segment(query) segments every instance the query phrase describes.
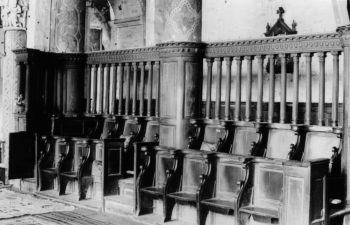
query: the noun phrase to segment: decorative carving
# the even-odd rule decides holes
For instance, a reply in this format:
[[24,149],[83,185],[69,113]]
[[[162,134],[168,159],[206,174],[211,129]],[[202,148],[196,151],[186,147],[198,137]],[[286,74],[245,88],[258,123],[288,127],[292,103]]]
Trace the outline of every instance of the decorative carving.
[[204,50],[206,45],[205,43],[185,42],[169,42],[165,43],[157,44],[157,47],[159,47],[159,53],[161,57],[167,57],[186,56],[201,56],[204,54]]
[[267,23],[265,36],[268,37],[272,36],[285,35],[297,34],[296,27],[296,23],[293,19],[292,28],[291,28],[284,22],[283,15],[285,12],[285,10],[281,7],[280,6],[278,10],[277,11],[277,15],[278,13],[279,17],[276,22],[272,27],[272,29],[269,24],[270,23]]
[[28,0],[1,0],[0,2],[1,14],[1,19],[2,25],[3,27],[12,28],[16,28],[14,27],[21,28],[26,28],[27,24],[27,20],[28,6]]
[[24,113],[25,111],[25,106],[24,99],[22,95],[23,94],[19,94],[19,96],[17,96],[15,100],[16,100],[15,105],[16,106],[15,109],[15,113],[19,113],[17,114]]
[[269,54],[290,53],[310,52],[331,51],[342,51],[340,40],[340,35],[337,33],[325,33],[327,34],[304,35],[298,35],[280,36],[272,37],[261,39],[243,40],[230,42],[209,43],[206,49],[206,57],[213,57],[236,56],[255,55],[260,54],[265,55]]

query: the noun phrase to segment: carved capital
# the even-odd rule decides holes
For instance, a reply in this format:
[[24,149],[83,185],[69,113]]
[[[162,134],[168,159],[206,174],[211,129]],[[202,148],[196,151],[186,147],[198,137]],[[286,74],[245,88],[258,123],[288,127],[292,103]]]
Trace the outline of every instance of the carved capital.
[[341,45],[344,47],[350,47],[350,25],[345,25],[347,26],[342,26],[337,28],[337,31],[340,35]]
[[29,7],[28,0],[9,0],[7,1],[2,1],[0,2],[1,14],[2,26],[5,28],[24,28],[24,30],[27,26],[27,19],[28,11]]

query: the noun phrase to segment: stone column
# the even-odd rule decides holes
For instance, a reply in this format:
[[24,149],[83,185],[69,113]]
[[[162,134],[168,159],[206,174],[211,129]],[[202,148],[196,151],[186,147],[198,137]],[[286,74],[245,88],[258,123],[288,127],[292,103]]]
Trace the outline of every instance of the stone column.
[[[344,52],[344,65],[343,78],[344,76],[343,87],[344,93],[343,100],[343,149],[341,154],[342,156],[342,172],[345,178],[345,207],[350,210],[350,136],[349,138],[350,132],[350,89],[350,25],[346,26],[342,26],[337,29],[341,36],[340,38],[341,42]],[[343,225],[350,224],[350,215],[345,215]]]
[[162,40],[168,43],[158,44],[160,51],[161,63],[160,96],[160,145],[169,146],[179,148],[186,148],[188,143],[189,129],[190,129],[189,118],[195,118],[200,116],[202,95],[202,81],[203,53],[204,45],[201,41],[201,1],[195,0],[167,0],[165,3],[165,27]]
[[[28,6],[26,1],[19,3],[16,1],[0,2],[1,11],[8,12],[7,14],[2,16],[2,20],[4,32],[4,44],[5,48],[1,60],[2,89],[1,96],[2,100],[1,109],[1,120],[0,124],[1,130],[1,140],[5,141],[5,147],[3,164],[0,164],[0,167],[8,168],[8,153],[9,133],[17,131],[16,126],[18,117],[16,104],[16,100],[19,96],[20,92],[20,80],[19,65],[16,64],[15,55],[12,51],[16,49],[22,49],[26,47],[27,40],[26,31],[26,25]],[[8,174],[8,170],[6,169],[5,181],[7,180]]]
[[[54,46],[51,46],[51,49],[56,52],[73,53],[79,53],[84,51],[85,10],[86,6],[86,0],[57,0],[55,6],[55,27]],[[76,116],[84,111],[84,106],[83,102],[84,86],[80,84],[84,84],[84,66],[78,65],[79,63],[72,62],[67,63],[64,69],[64,75],[66,83],[66,89],[63,90],[66,97],[66,109],[64,114],[68,116]],[[68,55],[66,59],[70,59]],[[72,58],[72,61],[76,59]]]

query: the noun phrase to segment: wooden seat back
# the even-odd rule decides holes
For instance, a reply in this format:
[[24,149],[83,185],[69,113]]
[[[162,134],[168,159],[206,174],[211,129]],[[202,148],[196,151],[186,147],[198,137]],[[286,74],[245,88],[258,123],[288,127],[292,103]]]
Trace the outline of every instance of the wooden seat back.
[[225,141],[227,134],[226,128],[224,126],[217,124],[213,124],[211,125],[206,125],[204,131],[204,136],[203,140],[201,144],[200,150],[207,151],[217,151],[218,148],[220,144],[224,141]]
[[154,180],[153,182],[155,187],[160,188],[164,188],[166,183],[167,175],[167,171],[174,168],[175,153],[174,149],[165,149],[167,150],[161,149],[157,149],[156,157],[155,162],[156,162],[155,167]]
[[143,141],[146,142],[158,142],[159,138],[159,132],[160,126],[158,121],[149,121],[147,124],[145,135]]

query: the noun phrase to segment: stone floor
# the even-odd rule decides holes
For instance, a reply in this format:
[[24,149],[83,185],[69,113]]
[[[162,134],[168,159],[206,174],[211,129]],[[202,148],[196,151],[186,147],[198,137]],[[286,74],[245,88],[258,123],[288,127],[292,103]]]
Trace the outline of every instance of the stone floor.
[[151,224],[149,223],[142,223],[131,216],[117,215],[110,215],[99,212],[72,206],[64,204],[51,200],[34,196],[29,194],[18,193],[8,189],[0,188],[0,225],[115,225],[140,225]]

